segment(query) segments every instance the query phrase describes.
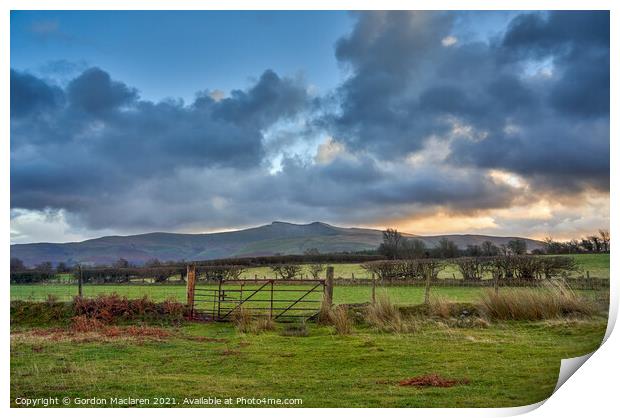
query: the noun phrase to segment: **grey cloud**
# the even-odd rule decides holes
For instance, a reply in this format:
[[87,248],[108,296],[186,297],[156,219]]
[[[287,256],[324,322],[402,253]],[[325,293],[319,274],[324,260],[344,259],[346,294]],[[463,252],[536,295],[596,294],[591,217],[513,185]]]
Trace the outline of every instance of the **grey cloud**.
[[[349,75],[336,90],[322,97],[309,97],[304,82],[265,71],[252,86],[216,100],[205,90],[190,104],[173,101],[152,102],[139,99],[137,91],[99,69],[86,70],[63,89],[17,70],[11,72],[11,206],[17,209],[66,209],[72,222],[96,229],[117,228],[122,231],[189,230],[245,226],[280,219],[295,221],[319,220],[343,223],[368,223],[442,208],[455,212],[468,213],[532,201],[532,195],[575,194],[592,189],[609,191],[609,25],[607,13],[527,14],[516,16],[501,38],[485,42],[463,42],[445,48],[440,41],[452,33],[455,13],[359,12],[353,32],[336,43],[336,56]],[[346,149],[327,163],[318,163],[289,151],[301,143],[329,135]],[[488,169],[508,170],[523,176],[531,186],[528,192],[491,181]],[[435,146],[446,149],[446,155],[413,163],[406,158],[432,152]],[[531,67],[542,62],[553,65],[552,75],[529,74]],[[269,157],[284,155],[279,173],[269,173]]]
[[11,69],[10,76],[10,102],[11,118],[17,119],[39,112],[48,110],[61,104],[64,99],[64,94],[59,88],[49,85],[43,81],[29,74],[21,72]]
[[98,68],[90,68],[69,83],[67,89],[67,93],[70,103],[77,108],[92,113],[97,113],[115,109],[122,106],[130,104],[139,98],[136,90],[127,86],[123,83],[111,80],[109,74]]
[[[605,12],[576,12],[527,13],[518,15],[510,22],[503,37],[485,42],[460,43],[444,48],[439,40],[452,32],[454,14],[428,13],[422,18],[406,12],[361,14],[352,33],[336,44],[337,58],[352,70],[352,76],[340,87],[341,113],[325,117],[323,121],[353,151],[368,151],[388,161],[421,150],[429,136],[452,138],[452,151],[446,162],[481,168],[494,168],[514,171],[540,184],[563,193],[577,193],[589,187],[605,190],[609,182],[609,14]],[[478,133],[483,140],[476,141],[454,132],[455,123]],[[552,67],[552,74],[546,78],[527,72],[547,61]],[[520,130],[517,136],[510,132],[512,128]]]
[[[219,101],[200,97],[190,106],[175,101],[153,102],[139,100],[136,90],[114,80],[103,70],[94,68],[86,71],[69,83],[65,92],[33,76],[13,72],[12,93],[20,97],[14,104],[17,114],[24,117],[12,119],[11,167],[12,206],[29,209],[64,208],[74,211],[87,211],[112,196],[134,191],[149,179],[173,176],[177,169],[191,167],[233,167],[244,169],[260,165],[264,154],[262,132],[278,121],[290,118],[303,109],[308,99],[304,85],[269,71],[263,74],[255,85],[246,91],[237,90],[229,98]],[[67,99],[61,103],[52,100],[51,92],[58,92]],[[35,116],[32,109],[42,110]]]

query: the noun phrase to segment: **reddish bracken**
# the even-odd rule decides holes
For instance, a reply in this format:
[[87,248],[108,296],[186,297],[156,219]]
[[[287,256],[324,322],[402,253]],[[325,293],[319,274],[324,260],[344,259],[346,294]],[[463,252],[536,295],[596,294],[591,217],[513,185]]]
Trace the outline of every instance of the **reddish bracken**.
[[414,377],[403,380],[399,382],[399,386],[405,386],[428,387],[451,387],[458,384],[468,384],[470,380],[466,379],[447,379],[440,376],[436,374],[428,374]]

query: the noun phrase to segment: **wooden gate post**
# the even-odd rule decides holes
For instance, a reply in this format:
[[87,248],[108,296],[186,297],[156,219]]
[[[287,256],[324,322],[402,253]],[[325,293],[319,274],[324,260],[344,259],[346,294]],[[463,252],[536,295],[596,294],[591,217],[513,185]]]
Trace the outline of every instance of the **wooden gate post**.
[[426,273],[425,292],[425,298],[424,303],[425,305],[429,305],[430,301],[430,297],[431,279],[431,274],[428,270]]
[[186,287],[187,291],[187,306],[189,311],[189,315],[190,319],[194,317],[194,300],[195,288],[196,276],[195,265],[187,265],[187,283]]
[[83,283],[82,270],[81,264],[78,264],[78,295],[81,299],[83,296],[83,291],[82,287]]
[[372,283],[372,295],[371,293],[372,301],[373,306],[376,302],[376,280],[375,275],[373,272],[371,277]]
[[326,277],[325,290],[324,299],[327,306],[331,307],[333,303],[333,290],[334,270],[334,266],[328,266],[326,270]]

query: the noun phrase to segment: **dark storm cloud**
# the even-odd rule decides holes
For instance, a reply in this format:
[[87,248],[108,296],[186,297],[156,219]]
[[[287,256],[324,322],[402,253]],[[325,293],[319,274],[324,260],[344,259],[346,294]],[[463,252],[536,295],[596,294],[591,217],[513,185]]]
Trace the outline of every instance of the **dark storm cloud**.
[[[353,32],[337,44],[337,57],[353,74],[338,91],[342,109],[338,115],[324,118],[337,138],[345,142],[350,149],[370,151],[387,160],[420,150],[430,136],[452,137],[452,152],[448,159],[454,164],[467,164],[473,167],[506,169],[528,177],[536,177],[536,182],[552,188],[556,185],[568,193],[578,192],[584,188],[609,189],[609,14],[605,12],[569,12],[525,13],[514,18],[503,35],[489,42],[442,44],[442,40],[452,34],[453,13],[410,14],[394,12],[362,14]],[[461,127],[478,136],[474,138],[464,136]]]
[[610,33],[609,12],[595,11],[565,12],[552,12],[547,15],[539,13],[521,15],[513,20],[501,44],[508,52],[508,56],[523,58],[552,58],[557,65],[560,73],[559,78],[550,90],[550,103],[561,113],[577,116],[590,116],[609,115],[609,49]]
[[98,68],[92,68],[87,70],[70,82],[67,88],[67,93],[70,103],[78,109],[93,113],[98,113],[119,108],[134,103],[138,97],[137,89],[130,88],[123,83],[111,80],[109,74]]
[[[351,224],[406,217],[438,208],[467,214],[536,201],[540,196],[571,195],[593,188],[604,193],[609,191],[609,15],[605,12],[557,12],[520,14],[490,41],[463,42],[455,30],[455,12],[378,12],[358,14],[354,30],[335,44],[335,53],[347,76],[336,90],[321,97],[309,97],[305,83],[266,70],[248,89],[234,90],[226,97],[204,90],[191,105],[172,100],[156,102],[142,100],[136,90],[97,68],[88,69],[60,88],[26,73],[11,71],[11,207],[35,210],[66,209],[75,225],[81,222],[84,228],[135,231],[239,227],[279,219],[295,221],[319,220]],[[327,136],[333,138],[332,149],[321,158],[312,159],[296,148]],[[530,186],[524,189],[499,182],[488,174],[491,168],[520,174]]]
[[137,189],[144,180],[174,175],[176,169],[184,167],[233,167],[242,169],[260,164],[263,156],[262,132],[278,121],[293,117],[308,99],[304,86],[293,80],[282,78],[267,70],[251,89],[234,91],[229,98],[219,101],[201,96],[191,105],[170,101],[156,103],[140,100],[137,91],[121,82],[112,80],[106,72],[93,67],[72,80],[64,91],[30,75],[12,72],[12,107],[11,170],[12,206],[30,209],[51,207],[82,211],[125,191]]
[[45,111],[58,105],[64,100],[63,92],[58,88],[50,86],[43,81],[29,74],[17,71],[11,69],[10,76],[10,102],[11,118],[21,118],[41,111]]

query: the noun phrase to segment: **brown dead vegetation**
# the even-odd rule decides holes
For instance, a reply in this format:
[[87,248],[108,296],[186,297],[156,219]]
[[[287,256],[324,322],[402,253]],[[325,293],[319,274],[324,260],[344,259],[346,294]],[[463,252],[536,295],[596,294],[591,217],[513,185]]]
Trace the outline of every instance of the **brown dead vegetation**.
[[143,341],[163,341],[173,336],[173,332],[165,328],[141,325],[121,326],[112,326],[106,325],[95,319],[80,316],[73,319],[72,325],[68,328],[43,328],[24,331],[16,331],[12,332],[11,337],[12,341],[31,343],[37,345],[47,342],[67,341],[80,343],[97,342],[111,342],[120,340]]
[[454,386],[458,384],[469,384],[469,379],[448,379],[441,376],[437,374],[427,374],[406,379],[399,382],[399,386],[431,387],[441,387],[445,388]]

